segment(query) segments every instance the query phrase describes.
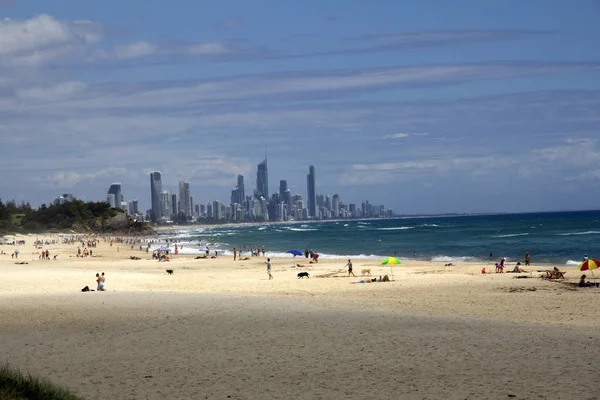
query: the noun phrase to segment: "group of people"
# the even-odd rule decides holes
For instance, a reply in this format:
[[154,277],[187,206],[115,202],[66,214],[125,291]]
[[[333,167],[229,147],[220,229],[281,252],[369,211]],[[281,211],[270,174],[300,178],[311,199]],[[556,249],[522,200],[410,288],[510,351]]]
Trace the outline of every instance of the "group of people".
[[101,276],[98,272],[96,275],[97,289],[97,291],[105,291],[105,273],[103,272],[102,271]]

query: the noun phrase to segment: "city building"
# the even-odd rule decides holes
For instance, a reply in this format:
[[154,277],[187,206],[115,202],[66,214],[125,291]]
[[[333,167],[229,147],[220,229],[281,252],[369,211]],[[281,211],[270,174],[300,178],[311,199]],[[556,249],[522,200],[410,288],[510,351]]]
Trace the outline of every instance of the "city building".
[[308,210],[308,216],[314,218],[317,216],[316,193],[315,189],[316,183],[315,168],[312,164],[309,168],[309,173],[307,176],[307,192],[308,196],[307,200]]
[[128,203],[128,214],[133,215],[135,215],[139,213],[139,203],[137,199],[133,199],[135,200],[130,200]]
[[237,178],[237,185],[235,189],[231,191],[231,204],[244,204],[245,198],[244,178],[242,175],[238,175]]
[[74,201],[75,199],[73,195],[73,194],[68,193],[64,193],[55,199],[53,203],[54,204],[56,205],[63,204]]
[[165,207],[161,201],[162,185],[162,176],[161,172],[155,171],[150,174],[151,201],[151,220],[154,221],[160,220],[159,219],[164,216],[171,216],[168,214],[163,214]]
[[110,204],[111,208],[121,208],[121,204],[123,200],[122,190],[121,187],[121,183],[114,183],[110,185],[110,186],[107,193],[107,202]]
[[263,197],[267,200],[269,198],[268,183],[268,175],[267,160],[266,158],[258,165],[257,172],[257,181],[256,185],[257,185],[255,197],[258,198]]
[[179,213],[183,213],[187,218],[191,218],[191,208],[190,193],[190,189],[189,182],[181,181],[179,183]]
[[179,204],[177,200],[177,195],[176,193],[172,193],[171,196],[171,207],[172,215],[177,215],[179,212]]

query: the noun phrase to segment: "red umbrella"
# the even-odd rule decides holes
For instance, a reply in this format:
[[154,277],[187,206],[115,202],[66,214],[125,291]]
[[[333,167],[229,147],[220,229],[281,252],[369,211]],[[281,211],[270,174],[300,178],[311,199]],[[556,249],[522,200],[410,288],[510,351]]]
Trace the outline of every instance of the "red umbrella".
[[577,268],[581,271],[588,271],[588,270],[592,271],[592,276],[593,274],[593,269],[596,269],[600,267],[600,261],[599,261],[595,259],[589,259],[587,260],[582,262]]

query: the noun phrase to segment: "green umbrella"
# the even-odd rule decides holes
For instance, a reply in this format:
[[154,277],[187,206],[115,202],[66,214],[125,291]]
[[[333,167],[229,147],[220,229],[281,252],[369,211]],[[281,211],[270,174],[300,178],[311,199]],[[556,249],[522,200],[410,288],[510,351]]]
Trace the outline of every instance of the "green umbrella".
[[[381,261],[381,265],[390,265],[390,267],[394,265],[398,265],[402,262],[396,257],[388,257]],[[391,274],[393,280],[393,268],[391,268]]]

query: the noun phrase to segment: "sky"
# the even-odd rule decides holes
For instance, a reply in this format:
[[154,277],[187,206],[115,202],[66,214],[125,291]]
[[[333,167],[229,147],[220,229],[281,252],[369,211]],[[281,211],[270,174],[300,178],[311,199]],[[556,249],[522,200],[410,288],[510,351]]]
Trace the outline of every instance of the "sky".
[[238,173],[245,176],[247,193],[256,187],[256,167],[268,151],[269,189],[275,193],[282,178],[293,192],[306,196],[308,165],[315,165],[317,193],[338,194],[343,202],[383,204],[398,213],[465,213],[600,209],[600,23],[600,1],[518,0],[493,1],[301,0],[210,1],[74,0],[0,0],[0,199],[30,202],[34,206],[50,202],[63,192],[84,200],[104,200],[111,182],[122,182],[125,200],[138,199],[143,210],[150,207],[150,171],[163,172],[163,188],[176,191],[180,180],[189,181],[195,204],[229,200]]

